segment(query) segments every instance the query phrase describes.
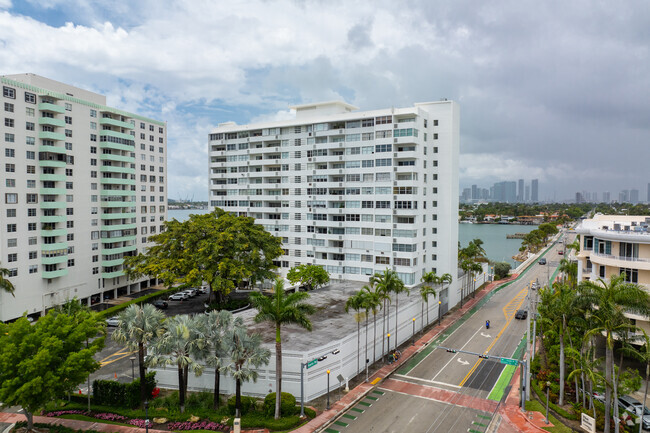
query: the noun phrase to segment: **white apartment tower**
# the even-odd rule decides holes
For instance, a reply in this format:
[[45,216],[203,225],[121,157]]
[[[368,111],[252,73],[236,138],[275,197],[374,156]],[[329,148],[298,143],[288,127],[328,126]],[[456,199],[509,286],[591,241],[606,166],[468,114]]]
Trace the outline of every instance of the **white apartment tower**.
[[[322,265],[334,279],[367,282],[370,275],[392,268],[409,287],[419,284],[422,273],[434,270],[439,274],[447,272],[455,276],[457,271],[458,205],[459,108],[455,102],[444,100],[439,102],[419,103],[407,108],[392,108],[370,111],[356,111],[357,107],[338,101],[293,106],[296,116],[291,120],[245,125],[222,123],[209,134],[210,174],[210,205],[234,213],[253,217],[270,232],[282,238],[285,252],[277,263],[283,276],[290,267],[300,264]],[[455,304],[457,295],[450,293],[450,306]]]
[[122,265],[125,256],[134,255],[148,247],[147,236],[161,231],[167,212],[166,123],[106,106],[105,96],[32,74],[0,76],[2,88],[0,135],[2,142],[0,169],[3,173],[0,218],[0,266],[10,270],[9,279],[16,288],[15,297],[0,291],[0,320],[11,320],[24,313],[37,314],[76,296],[88,305],[116,296],[138,291],[153,284],[155,280],[128,280]]

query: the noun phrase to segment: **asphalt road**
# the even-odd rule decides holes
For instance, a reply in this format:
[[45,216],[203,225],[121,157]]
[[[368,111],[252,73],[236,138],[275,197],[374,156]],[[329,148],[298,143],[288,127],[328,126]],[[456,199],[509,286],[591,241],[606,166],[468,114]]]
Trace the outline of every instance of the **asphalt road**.
[[[562,239],[545,253],[547,265],[532,264],[517,281],[484,298],[484,304],[468,314],[388,379],[378,384],[373,392],[326,430],[331,433],[342,431],[349,432],[447,432],[467,431],[479,433],[485,431],[500,401],[507,393],[506,385],[512,376],[513,367],[508,368],[497,359],[484,359],[474,355],[462,353],[451,353],[437,346],[507,358],[512,358],[521,343],[526,329],[526,320],[518,320],[514,318],[516,311],[528,305],[528,289],[532,281],[538,281],[543,286],[553,274],[563,256],[557,253],[563,248]],[[490,330],[485,328],[485,320],[491,320]],[[531,290],[531,299],[536,293]]]

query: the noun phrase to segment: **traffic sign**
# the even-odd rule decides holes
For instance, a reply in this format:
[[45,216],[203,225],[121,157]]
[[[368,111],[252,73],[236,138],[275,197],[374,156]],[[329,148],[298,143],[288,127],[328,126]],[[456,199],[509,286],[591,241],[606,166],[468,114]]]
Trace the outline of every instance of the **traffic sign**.
[[318,361],[317,359],[314,359],[312,360],[307,363],[307,367],[306,367],[307,369],[312,367],[316,365]]
[[519,362],[515,359],[505,358],[500,358],[500,362],[503,364],[512,365],[516,366],[518,363]]

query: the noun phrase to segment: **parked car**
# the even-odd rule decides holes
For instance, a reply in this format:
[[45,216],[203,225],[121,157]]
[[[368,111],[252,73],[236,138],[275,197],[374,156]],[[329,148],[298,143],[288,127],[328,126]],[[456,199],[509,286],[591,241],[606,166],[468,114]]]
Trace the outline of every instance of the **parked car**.
[[182,292],[181,292],[171,295],[168,299],[168,300],[177,301],[184,301],[188,299],[189,297],[186,293]]
[[558,250],[558,255],[563,255],[564,253],[561,249],[559,252]]
[[619,411],[625,411],[620,413],[618,415],[631,424],[635,423],[635,418],[639,417],[643,411],[642,423],[643,421],[643,429],[650,430],[650,410],[646,407],[644,407],[642,403],[630,396],[622,396],[618,398]]
[[203,294],[207,294],[208,292],[208,287],[204,286],[199,288],[199,293]]
[[188,289],[187,288],[184,292],[188,294],[189,297],[196,297],[194,296],[198,295],[198,291],[196,289],[192,288]]
[[515,319],[519,319],[521,320],[526,319],[528,314],[526,309],[518,309],[515,315]]
[[538,261],[539,265],[546,265],[547,261],[546,262],[546,258],[542,258]]
[[119,320],[117,316],[115,316],[108,319],[106,319],[106,322],[107,326],[112,327],[117,327],[119,324]]
[[168,308],[168,304],[166,301],[162,300],[157,300],[153,302],[153,305],[157,308],[162,309],[166,309]]

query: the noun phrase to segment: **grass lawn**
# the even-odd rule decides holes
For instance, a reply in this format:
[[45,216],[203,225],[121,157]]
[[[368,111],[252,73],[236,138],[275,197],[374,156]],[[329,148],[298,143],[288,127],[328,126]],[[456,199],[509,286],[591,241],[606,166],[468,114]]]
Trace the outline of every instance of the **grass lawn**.
[[87,421],[95,423],[111,424],[132,427],[136,427],[130,424],[107,420],[99,419],[92,417],[84,415],[78,414],[64,414],[57,417],[56,418],[72,419],[75,420]]
[[[574,431],[563,424],[556,418],[549,413],[549,422],[555,426],[553,427],[541,427],[545,430],[552,433],[571,433]],[[533,411],[537,411],[545,415],[546,408],[538,401],[536,400],[526,401],[526,410]]]

